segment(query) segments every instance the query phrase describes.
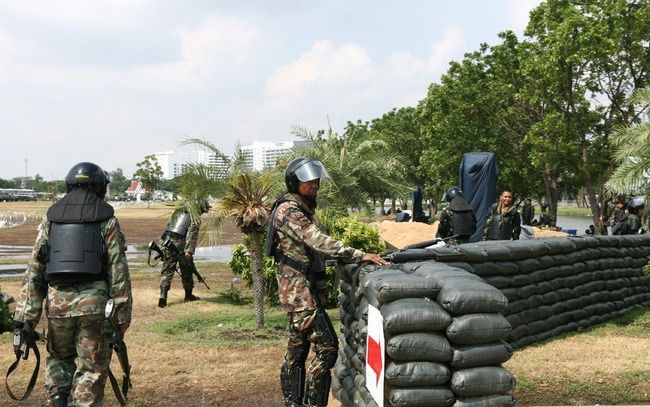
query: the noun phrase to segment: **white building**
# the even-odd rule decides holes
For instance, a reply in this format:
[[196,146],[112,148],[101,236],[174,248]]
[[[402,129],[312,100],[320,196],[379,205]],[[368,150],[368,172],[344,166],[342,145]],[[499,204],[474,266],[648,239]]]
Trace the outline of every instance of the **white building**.
[[266,142],[265,142],[254,141],[253,144],[240,147],[240,150],[244,158],[247,168],[255,171],[259,171],[276,166],[279,158],[289,153],[297,148],[307,145],[307,141]]
[[183,173],[184,167],[188,164],[203,164],[209,166],[215,166],[219,172],[225,171],[228,167],[226,162],[220,157],[203,150],[196,150],[194,151],[170,151],[153,153],[157,160],[163,172],[163,179],[171,179]]

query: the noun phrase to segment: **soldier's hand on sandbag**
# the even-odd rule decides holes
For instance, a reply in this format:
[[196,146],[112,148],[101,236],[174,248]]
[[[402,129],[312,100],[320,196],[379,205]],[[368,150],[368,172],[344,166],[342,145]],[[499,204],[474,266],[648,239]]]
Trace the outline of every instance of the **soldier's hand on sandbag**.
[[373,253],[368,253],[363,256],[362,261],[366,262],[370,262],[379,265],[385,265],[389,263],[381,257],[377,254]]

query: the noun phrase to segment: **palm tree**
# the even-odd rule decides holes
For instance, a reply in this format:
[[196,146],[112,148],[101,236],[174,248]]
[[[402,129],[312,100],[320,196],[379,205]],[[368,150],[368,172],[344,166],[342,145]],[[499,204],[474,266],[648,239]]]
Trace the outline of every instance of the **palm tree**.
[[271,206],[273,201],[270,194],[273,188],[273,179],[266,173],[255,174],[247,172],[236,174],[227,181],[227,191],[219,206],[225,216],[232,218],[239,229],[250,238],[251,273],[253,280],[254,301],[256,325],[259,329],[264,326],[264,283],[262,237],[269,220]]
[[236,148],[236,154],[232,159],[223,154],[214,144],[202,139],[188,139],[183,141],[183,144],[190,144],[199,145],[209,150],[222,159],[227,165],[227,173],[222,174],[225,184],[225,190],[217,209],[220,211],[219,219],[232,218],[239,229],[250,238],[251,274],[253,279],[254,303],[256,324],[259,329],[264,326],[264,292],[263,257],[262,238],[269,221],[270,211],[273,202],[272,195],[276,183],[272,172],[252,173],[245,169],[243,157],[239,153],[240,149]]
[[650,120],[648,120],[647,110],[650,105],[650,89],[646,88],[637,91],[630,100],[643,111],[646,110],[646,119],[639,123],[625,127],[621,127],[616,130],[612,144],[615,148],[614,159],[621,164],[611,176],[606,185],[607,189],[614,193],[619,194],[642,193],[646,195],[650,192]]

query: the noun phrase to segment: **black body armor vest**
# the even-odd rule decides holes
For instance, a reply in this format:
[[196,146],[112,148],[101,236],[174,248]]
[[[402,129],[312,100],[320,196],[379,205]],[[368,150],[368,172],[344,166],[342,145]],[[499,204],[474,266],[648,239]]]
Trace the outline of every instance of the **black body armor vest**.
[[453,214],[452,219],[452,229],[451,234],[461,237],[470,237],[476,230],[476,223],[477,225],[476,217],[473,210],[467,201],[461,197],[456,197],[451,202],[449,208]]
[[498,204],[493,204],[490,209],[492,213],[492,219],[488,231],[488,240],[510,240],[512,237],[513,221],[512,216],[515,212],[509,211],[503,217],[498,211]]
[[105,248],[100,228],[100,223],[62,223],[52,222],[49,237],[49,256],[46,271],[48,281],[59,282],[70,282],[93,281],[105,278],[105,270],[104,263],[106,255]]
[[113,217],[113,208],[97,196],[94,192],[83,189],[72,189],[63,199],[52,206],[47,213],[48,219],[51,223],[47,245],[45,251],[47,255],[45,276],[48,282],[70,284],[101,280],[107,277],[106,264],[106,248],[101,232],[100,223]]

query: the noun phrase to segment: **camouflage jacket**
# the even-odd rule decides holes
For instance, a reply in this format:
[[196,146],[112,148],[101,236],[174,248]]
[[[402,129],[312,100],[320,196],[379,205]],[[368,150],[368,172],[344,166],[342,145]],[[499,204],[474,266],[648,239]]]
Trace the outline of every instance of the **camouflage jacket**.
[[46,265],[37,261],[37,255],[42,244],[47,243],[50,225],[50,221],[44,220],[39,227],[39,232],[23,279],[23,283],[14,314],[14,320],[18,322],[29,322],[36,326],[40,318],[44,300],[46,300],[46,318],[63,318],[87,315],[103,314],[106,302],[109,297],[114,299],[117,311],[117,317],[119,324],[130,323],[132,310],[132,297],[130,277],[126,255],[126,241],[116,218],[112,217],[100,224],[101,233],[107,250],[106,259],[108,280],[104,280],[82,283],[72,286],[63,286],[59,287],[49,286],[45,279]]
[[272,220],[278,235],[278,250],[298,262],[305,264],[309,263],[308,249],[314,250],[326,257],[351,262],[360,262],[366,253],[348,246],[341,242],[327,235],[320,229],[320,225],[314,213],[300,195],[288,193],[284,195],[282,199],[287,200],[278,206],[275,212],[275,216]]

